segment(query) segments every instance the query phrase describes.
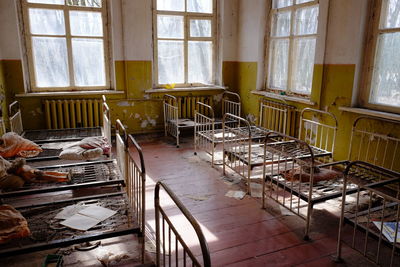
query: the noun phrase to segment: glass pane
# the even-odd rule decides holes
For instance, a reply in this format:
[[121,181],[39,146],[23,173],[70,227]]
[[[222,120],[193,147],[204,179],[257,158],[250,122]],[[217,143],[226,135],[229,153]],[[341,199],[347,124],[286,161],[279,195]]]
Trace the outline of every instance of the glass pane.
[[160,15],[159,15],[157,15],[157,34],[158,38],[184,38],[184,31],[183,16]]
[[296,4],[300,4],[308,2],[311,2],[315,0],[296,0]]
[[76,86],[106,86],[105,72],[104,53],[103,40],[99,39],[92,39],[72,38],[72,52],[73,56],[74,76]]
[[272,40],[270,44],[269,68],[268,82],[269,88],[273,88],[285,90],[287,89],[288,64],[289,46],[289,39],[280,39],[278,40]]
[[377,50],[371,86],[371,94],[370,101],[374,103],[387,105],[400,107],[400,55],[399,51],[400,43],[400,31],[395,33],[389,33],[381,35],[378,39]]
[[33,3],[48,4],[57,4],[64,5],[64,0],[28,0],[27,2]]
[[295,38],[293,45],[293,57],[292,62],[293,62],[291,91],[299,92],[300,93],[310,94],[312,85],[313,73],[315,53],[316,37],[312,37],[310,38]]
[[188,46],[188,83],[195,83],[212,84],[212,41],[189,41]]
[[185,0],[157,0],[157,10],[161,10],[178,11],[185,11]]
[[102,6],[102,0],[66,0],[67,5],[72,6],[89,7],[101,8]]
[[205,13],[213,13],[213,0],[187,0],[187,10],[188,12]]
[[386,28],[396,28],[400,27],[400,0],[388,0],[387,3],[387,8],[386,10],[382,9],[382,15],[386,13],[386,18],[381,18],[384,19],[383,27]]
[[65,87],[70,85],[69,82],[68,66],[67,53],[66,40],[65,38],[47,37],[32,37],[32,47],[34,70],[37,87]]
[[275,8],[280,8],[289,6],[293,5],[293,0],[273,0],[273,4],[272,7]]
[[272,19],[273,19],[272,23],[271,36],[288,36],[290,35],[291,13],[290,11],[286,12],[279,12],[274,14]]
[[211,20],[190,20],[190,36],[193,37],[212,37]]
[[30,30],[32,34],[60,35],[65,35],[65,28],[63,11],[61,10],[45,9],[29,8],[29,18]]
[[70,11],[70,22],[71,34],[77,36],[96,36],[100,37],[103,36],[103,31],[102,16],[100,12],[73,11]]
[[184,83],[184,48],[183,41],[170,41],[158,40],[158,80],[159,84]]
[[295,22],[295,35],[315,34],[317,33],[318,21],[318,14],[319,10],[318,6],[314,6],[312,7],[308,7],[299,9],[296,11]]

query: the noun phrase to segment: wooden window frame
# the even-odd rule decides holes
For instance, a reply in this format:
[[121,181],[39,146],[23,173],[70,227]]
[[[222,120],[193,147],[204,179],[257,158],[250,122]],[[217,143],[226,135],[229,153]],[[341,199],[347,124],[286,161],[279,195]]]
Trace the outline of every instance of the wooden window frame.
[[[290,63],[293,56],[293,43],[296,38],[315,37],[316,41],[315,53],[314,62],[314,66],[315,66],[319,37],[320,30],[319,29],[321,24],[320,21],[321,6],[319,0],[314,0],[309,2],[298,4],[294,4],[290,6],[286,7],[278,8],[273,8],[273,1],[275,0],[270,0],[268,8],[267,25],[265,47],[265,71],[264,76],[265,90],[273,93],[280,94],[284,94],[292,96],[298,96],[306,98],[310,97],[312,93],[312,85],[310,92],[306,94],[298,91],[290,90],[292,81],[291,77],[292,73],[292,67]],[[273,40],[277,40],[279,39],[289,39],[289,51],[288,66],[287,85],[287,89],[273,88],[269,86],[270,60],[270,45]],[[306,7],[310,7],[313,6],[318,6],[319,10],[317,25],[317,31],[315,34],[299,35],[294,35],[295,18],[295,14],[296,10]],[[273,22],[274,14],[284,11],[288,11],[291,10],[290,34],[289,36],[279,37],[281,36],[275,37],[271,36]]]
[[[213,86],[217,84],[217,79],[216,75],[217,71],[218,45],[218,34],[217,20],[218,2],[217,0],[213,0],[213,13],[208,13],[186,12],[187,6],[187,1],[185,0],[185,11],[173,11],[157,10],[157,0],[153,0],[153,74],[153,88],[164,88],[169,84],[160,84],[158,81],[158,40],[183,41],[184,45],[184,83],[179,84],[175,84],[175,88],[179,88]],[[212,84],[192,83],[188,83],[188,41],[212,41]],[[164,15],[175,15],[184,17],[184,35],[183,39],[171,38],[157,38],[157,14]],[[211,33],[211,37],[190,37],[190,19],[200,19],[211,20],[212,26]]]
[[[23,28],[26,52],[27,63],[30,81],[30,92],[46,92],[69,91],[79,91],[102,90],[110,89],[111,87],[109,59],[109,50],[108,25],[108,19],[107,4],[108,0],[102,0],[102,8],[87,7],[73,6],[52,4],[30,3],[26,0],[21,0],[20,6],[21,5]],[[32,36],[57,37],[65,37],[66,39],[68,66],[68,70],[70,86],[64,87],[37,87],[36,84],[35,71],[33,62],[32,43]],[[105,86],[76,86],[75,84],[74,77],[72,47],[72,38],[101,39],[103,41],[105,72]],[[28,8],[38,8],[63,10],[65,27],[65,35],[59,35],[31,34],[30,31],[29,14]],[[91,11],[100,12],[102,17],[102,23],[103,35],[102,37],[84,36],[72,36],[70,32],[69,21],[69,11]]]
[[396,107],[382,104],[371,103],[370,98],[372,91],[372,80],[374,68],[375,58],[377,51],[377,46],[378,38],[380,34],[395,32],[400,32],[400,28],[380,29],[379,28],[382,20],[381,15],[382,8],[384,8],[386,1],[382,0],[374,0],[370,3],[369,10],[369,14],[367,26],[367,33],[365,49],[363,66],[362,71],[362,78],[360,83],[359,98],[359,105],[368,109],[376,110],[395,113],[400,113],[400,107]]

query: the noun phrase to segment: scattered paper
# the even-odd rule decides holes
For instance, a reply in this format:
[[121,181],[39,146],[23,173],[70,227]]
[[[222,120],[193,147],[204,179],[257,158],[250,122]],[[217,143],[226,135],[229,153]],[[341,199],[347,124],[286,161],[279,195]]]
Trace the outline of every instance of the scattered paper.
[[82,215],[81,215],[78,213],[67,219],[62,222],[61,221],[61,225],[67,226],[67,227],[78,230],[85,231],[89,229],[99,223],[100,221],[97,219]]
[[80,211],[86,208],[88,206],[80,205],[71,205],[64,208],[63,209],[63,210],[56,214],[55,219],[60,219],[64,220],[69,218],[76,214]]
[[90,206],[80,211],[79,214],[96,219],[102,221],[116,214],[116,211],[98,206],[94,205],[92,206]]
[[383,222],[383,227],[381,221],[373,221],[374,224],[380,231],[382,227],[382,234],[390,241],[388,242],[394,243],[396,234],[396,230],[395,229],[397,223],[397,236],[396,243],[400,243],[400,221],[399,223],[393,222]]
[[280,211],[281,211],[281,215],[286,216],[290,216],[294,215],[291,211],[283,206],[279,205]]
[[239,200],[243,199],[246,194],[245,192],[241,191],[235,191],[232,190],[228,191],[225,195],[225,196],[234,198]]
[[257,198],[261,198],[262,196],[262,185],[260,184],[254,183],[250,183],[251,196]]

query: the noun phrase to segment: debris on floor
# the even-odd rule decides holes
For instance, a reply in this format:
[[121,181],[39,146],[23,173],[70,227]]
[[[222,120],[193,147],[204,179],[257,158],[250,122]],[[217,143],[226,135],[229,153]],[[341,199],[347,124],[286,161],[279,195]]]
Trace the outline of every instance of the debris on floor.
[[279,206],[281,213],[282,216],[291,216],[295,214],[291,212],[291,211],[284,207],[280,205]]
[[211,195],[195,195],[185,194],[187,195],[183,195],[187,198],[197,201],[202,201],[207,200],[209,199]]
[[225,195],[225,196],[234,198],[239,200],[243,199],[246,194],[245,192],[241,191],[235,191],[232,190],[228,191]]
[[262,196],[262,185],[260,184],[254,183],[250,183],[251,196],[257,198],[261,198]]
[[239,178],[233,177],[221,176],[220,178],[223,182],[229,186],[234,185],[232,184],[237,184],[242,180]]

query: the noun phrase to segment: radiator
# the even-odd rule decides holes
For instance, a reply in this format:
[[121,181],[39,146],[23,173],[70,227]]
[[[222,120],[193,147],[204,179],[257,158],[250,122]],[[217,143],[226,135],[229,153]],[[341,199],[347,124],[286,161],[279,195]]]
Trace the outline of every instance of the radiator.
[[44,106],[46,121],[46,125],[48,129],[78,128],[87,127],[99,127],[102,123],[102,110],[101,105],[102,103],[100,99],[76,99],[72,100],[44,100]]
[[[196,104],[197,102],[201,102],[207,105],[213,106],[212,103],[212,97],[210,96],[183,96],[181,97],[175,97],[177,98],[178,108],[178,117],[181,118],[194,118],[194,113],[196,108]],[[205,114],[208,115],[210,114]]]

